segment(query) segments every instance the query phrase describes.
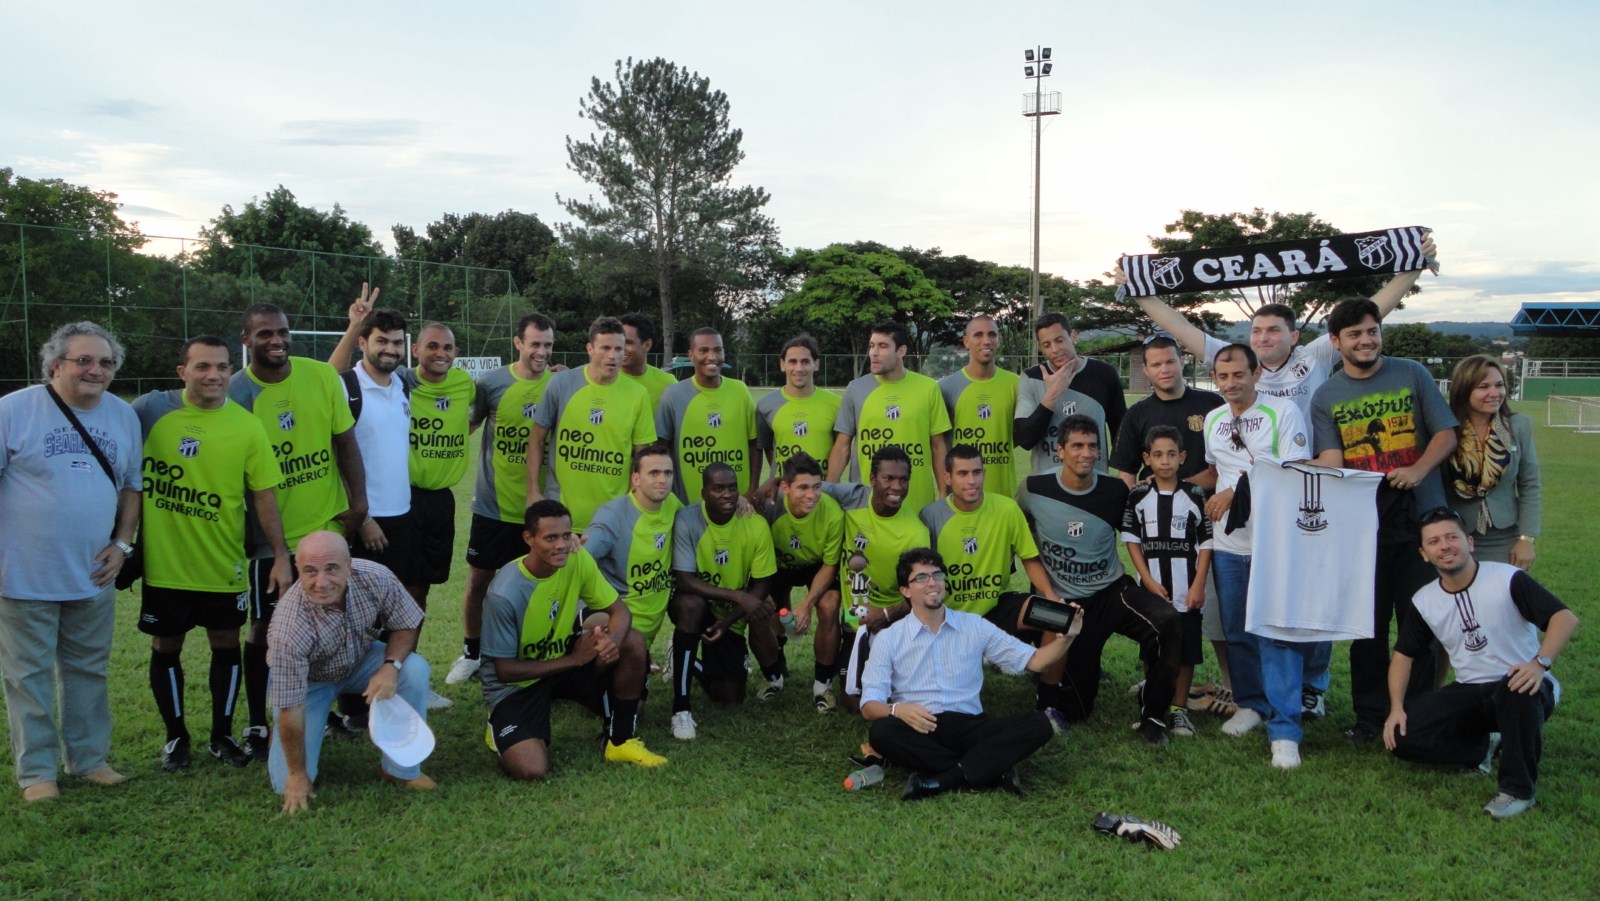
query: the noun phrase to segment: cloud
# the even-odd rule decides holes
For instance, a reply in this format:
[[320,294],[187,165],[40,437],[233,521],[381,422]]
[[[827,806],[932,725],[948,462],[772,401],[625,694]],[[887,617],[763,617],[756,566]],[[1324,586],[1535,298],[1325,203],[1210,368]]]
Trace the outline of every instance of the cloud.
[[132,120],[140,120],[148,118],[160,111],[161,107],[131,98],[116,98],[103,100],[86,105],[85,110],[90,114]]
[[136,216],[149,218],[176,219],[182,218],[180,214],[158,208],[142,205],[124,204],[121,208],[121,212],[124,218],[131,216]]
[[282,144],[298,146],[387,146],[409,143],[421,133],[422,122],[412,119],[317,119],[285,122],[280,128],[289,135],[278,142]]
[[1532,295],[1566,293],[1585,293],[1600,290],[1600,266],[1584,261],[1516,261],[1496,266],[1492,272],[1474,272],[1470,270],[1454,273],[1451,281],[1458,287],[1496,295]]

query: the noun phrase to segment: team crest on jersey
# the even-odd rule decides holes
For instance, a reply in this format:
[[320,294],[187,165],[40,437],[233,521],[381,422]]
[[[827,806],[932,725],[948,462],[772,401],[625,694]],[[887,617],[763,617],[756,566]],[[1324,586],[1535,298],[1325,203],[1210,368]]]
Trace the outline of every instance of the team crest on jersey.
[[70,461],[70,468],[81,471],[88,471],[93,468],[92,464],[87,461],[81,460],[74,460]]
[[294,415],[292,411],[285,411],[278,414],[278,425],[282,431],[290,431],[294,430],[296,423]]
[[1323,531],[1329,526],[1324,514],[1325,510],[1321,501],[1321,476],[1313,473],[1302,472],[1302,498],[1296,523],[1301,531],[1311,534]]
[[1150,266],[1150,278],[1158,285],[1169,290],[1175,289],[1183,282],[1183,275],[1180,268],[1180,260],[1176,258],[1164,258],[1151,261]]
[[1068,400],[1063,403],[1060,413],[1063,417],[1077,414],[1077,402],[1074,400]]
[[449,410],[451,403],[451,398],[447,396],[441,396],[434,399],[434,405],[437,411],[444,412]]
[[554,621],[558,615],[561,601],[558,599],[553,601],[549,609],[548,618],[552,621]]
[[603,423],[604,415],[603,409],[597,408],[590,408],[588,416],[588,421],[593,425],[600,425]]
[[730,558],[730,553],[728,549],[723,548],[715,550],[714,557],[714,564],[720,567],[728,565]]
[[791,534],[788,540],[788,544],[791,550],[802,550],[802,542],[798,534]]
[[963,552],[968,555],[975,555],[978,551],[978,539],[974,536],[970,536],[963,539]]
[[792,424],[792,432],[795,437],[804,437],[808,435],[809,429],[808,422],[802,421],[797,421]]
[[862,532],[858,531],[853,538],[853,546],[856,551],[865,551],[868,545],[868,537]]
[[1170,522],[1170,530],[1172,535],[1182,535],[1188,530],[1189,520],[1187,516],[1174,515]]
[[236,612],[242,612],[246,610],[249,597],[249,592],[242,592],[236,595]]
[[1069,537],[1076,538],[1082,537],[1084,530],[1084,523],[1081,521],[1072,521],[1067,524],[1066,532]]
[[714,411],[708,413],[707,419],[708,427],[715,429],[722,425],[722,413]]
[[655,550],[660,551],[664,548],[666,541],[666,533],[655,533],[653,540]]
[[981,420],[989,420],[992,416],[992,405],[988,403],[983,403],[978,405],[976,413],[977,417]]
[[1371,269],[1378,269],[1389,265],[1394,259],[1394,254],[1387,236],[1381,236],[1358,237],[1355,241],[1361,263]]
[[1310,370],[1310,365],[1307,361],[1301,360],[1291,367],[1291,375],[1296,379],[1304,379],[1308,374]]
[[1475,608],[1469,592],[1463,591],[1452,596],[1461,622],[1461,628],[1464,635],[1464,647],[1469,651],[1475,653],[1481,652],[1487,647],[1488,643],[1475,616]]
[[525,419],[533,419],[536,414],[538,406],[537,401],[523,404],[522,413]]
[[890,421],[898,421],[901,416],[901,409],[900,405],[896,404],[887,406],[885,412],[885,418]]
[[178,453],[185,458],[193,458],[197,455],[200,448],[200,442],[197,438],[189,437],[184,437],[180,439],[178,446]]

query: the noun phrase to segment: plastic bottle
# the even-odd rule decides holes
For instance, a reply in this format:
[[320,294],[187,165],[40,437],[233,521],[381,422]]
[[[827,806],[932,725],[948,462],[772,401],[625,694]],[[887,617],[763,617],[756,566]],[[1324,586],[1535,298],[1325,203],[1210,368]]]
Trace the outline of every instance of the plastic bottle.
[[881,765],[872,765],[850,773],[844,780],[844,785],[847,790],[856,791],[882,782],[885,774]]
[[785,634],[788,635],[793,635],[795,626],[795,617],[793,613],[788,607],[779,609],[779,620]]

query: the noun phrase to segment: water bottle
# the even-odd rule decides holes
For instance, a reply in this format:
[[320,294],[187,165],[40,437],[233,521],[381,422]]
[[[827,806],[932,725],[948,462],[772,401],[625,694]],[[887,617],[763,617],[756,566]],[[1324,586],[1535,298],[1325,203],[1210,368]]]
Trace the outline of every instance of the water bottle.
[[882,782],[885,774],[881,765],[871,765],[853,772],[844,779],[844,787],[851,791],[857,791]]
[[779,610],[779,620],[785,635],[793,635],[795,626],[795,616],[789,608],[786,607]]

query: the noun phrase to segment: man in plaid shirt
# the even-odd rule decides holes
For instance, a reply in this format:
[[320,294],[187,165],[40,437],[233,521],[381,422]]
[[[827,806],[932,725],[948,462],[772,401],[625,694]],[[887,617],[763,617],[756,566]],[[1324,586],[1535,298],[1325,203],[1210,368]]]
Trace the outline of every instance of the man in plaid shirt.
[[[272,786],[284,799],[283,810],[289,814],[308,807],[324,732],[321,726],[338,693],[362,693],[370,704],[398,694],[425,718],[429,671],[426,661],[414,652],[423,613],[393,574],[378,563],[351,559],[345,538],[332,532],[314,532],[301,540],[297,561],[299,581],[280,599],[268,635],[269,700],[277,722],[268,762]],[[415,765],[403,768],[385,755],[381,764],[383,780],[418,790],[431,790],[437,785]],[[386,630],[387,642],[377,639]]]

